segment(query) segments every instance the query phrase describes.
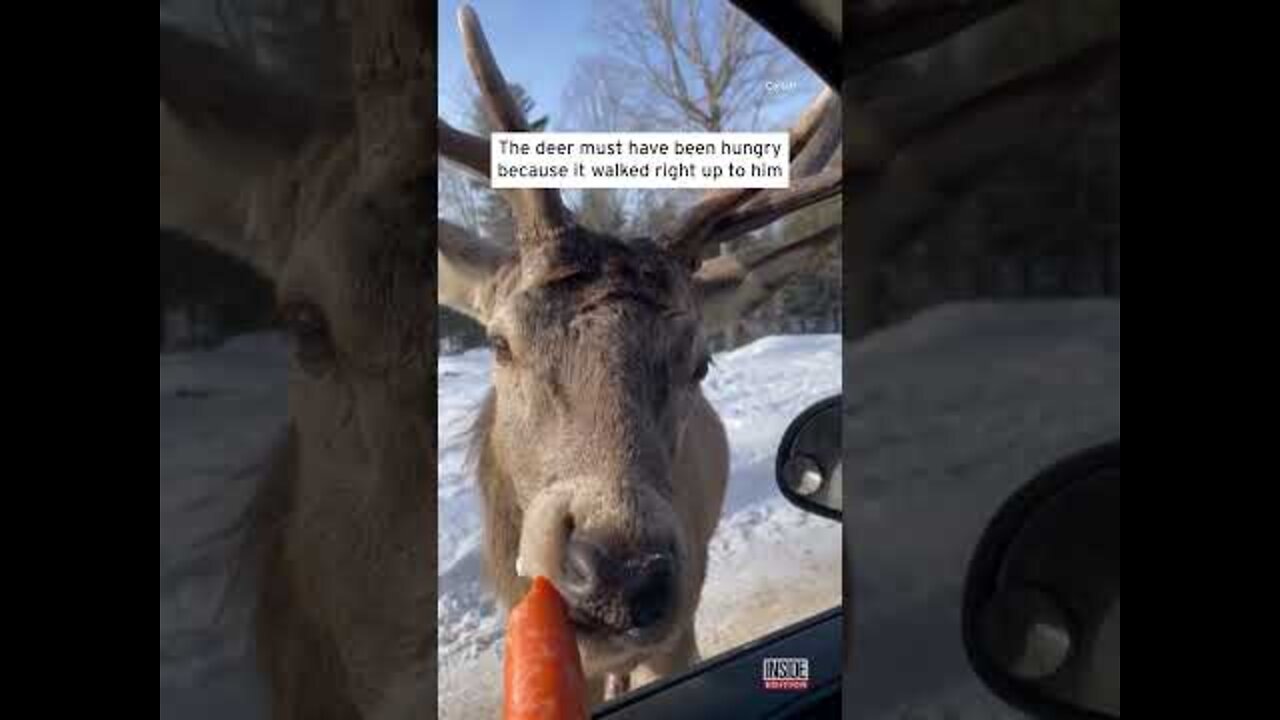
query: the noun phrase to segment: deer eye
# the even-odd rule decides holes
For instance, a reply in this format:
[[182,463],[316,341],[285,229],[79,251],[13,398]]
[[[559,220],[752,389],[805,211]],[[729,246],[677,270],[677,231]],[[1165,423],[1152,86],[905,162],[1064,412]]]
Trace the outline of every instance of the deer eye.
[[280,310],[281,323],[291,339],[295,358],[305,371],[315,375],[321,372],[333,361],[335,355],[334,348],[327,320],[322,310],[313,303],[305,301],[287,303]]
[[508,364],[512,359],[512,352],[508,341],[502,335],[491,335],[490,341],[497,361],[502,364]]

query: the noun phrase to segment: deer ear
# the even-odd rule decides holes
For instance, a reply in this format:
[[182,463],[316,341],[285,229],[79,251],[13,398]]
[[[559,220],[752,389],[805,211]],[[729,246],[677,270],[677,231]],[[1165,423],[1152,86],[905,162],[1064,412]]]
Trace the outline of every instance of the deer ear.
[[288,199],[291,185],[282,175],[302,144],[320,124],[340,122],[351,111],[349,103],[324,103],[284,90],[255,67],[226,50],[162,25],[160,29],[160,227],[178,231],[245,261],[269,278],[274,278],[287,254],[290,234],[282,223],[291,215]]
[[489,306],[485,290],[491,280],[502,266],[515,256],[512,250],[474,236],[462,228],[444,220],[438,220],[437,266],[438,303],[468,316],[482,324],[488,323]]
[[837,224],[796,240],[786,240],[762,246],[750,246],[736,253],[718,256],[703,262],[695,274],[694,281],[701,300],[704,327],[711,332],[724,330],[757,308],[794,277],[814,269],[832,243],[840,238],[841,226]]

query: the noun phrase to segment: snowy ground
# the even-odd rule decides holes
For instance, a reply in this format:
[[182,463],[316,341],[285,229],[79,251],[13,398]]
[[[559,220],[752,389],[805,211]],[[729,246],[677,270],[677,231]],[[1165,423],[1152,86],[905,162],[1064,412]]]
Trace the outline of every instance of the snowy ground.
[[[696,625],[703,654],[715,654],[841,603],[840,524],[796,510],[778,495],[773,474],[775,453],[787,424],[810,404],[841,391],[841,349],[839,335],[770,337],[718,356],[702,387],[726,424],[732,452],[731,476],[724,515],[712,545],[708,577]],[[502,619],[484,587],[479,574],[479,508],[473,480],[464,473],[465,432],[486,389],[490,355],[486,349],[440,359],[439,403],[440,502],[440,718],[491,718],[497,715],[501,670]]]
[[845,451],[851,484],[844,515],[852,542],[854,605],[853,671],[845,683],[845,716],[877,720],[969,720],[1020,717],[987,694],[968,667],[960,641],[959,618],[964,572],[982,529],[1008,495],[1048,465],[1067,454],[1121,436],[1121,339],[1119,302],[1091,301],[964,303],[937,308],[846,348]]
[[233,608],[224,615],[218,614],[230,550],[236,538],[232,525],[251,494],[257,475],[255,463],[266,452],[285,417],[286,348],[279,338],[265,334],[234,339],[214,352],[160,355],[160,518],[160,717],[188,720],[255,717],[259,692],[245,657],[244,616]]
[[[883,719],[1011,717],[976,685],[960,651],[957,631],[959,587],[967,556],[983,524],[1007,493],[1062,453],[1120,435],[1120,304],[1088,302],[947,305],[845,349],[847,464],[853,479],[846,514],[855,543],[856,633],[855,671],[846,687],[850,716]],[[258,690],[243,656],[243,615],[216,616],[234,520],[254,483],[253,463],[266,450],[284,419],[285,350],[277,337],[250,335],[213,352],[160,356],[160,718],[258,718]],[[725,416],[734,453],[734,478],[716,545],[698,632],[707,652],[716,652],[839,602],[838,525],[808,517],[772,497],[771,459],[781,431],[796,412],[841,387],[839,344],[831,337],[770,338],[721,357],[707,382],[708,395]],[[477,582],[475,495],[459,472],[457,433],[483,391],[484,354],[474,353],[441,361],[441,716],[492,716],[500,624]]]

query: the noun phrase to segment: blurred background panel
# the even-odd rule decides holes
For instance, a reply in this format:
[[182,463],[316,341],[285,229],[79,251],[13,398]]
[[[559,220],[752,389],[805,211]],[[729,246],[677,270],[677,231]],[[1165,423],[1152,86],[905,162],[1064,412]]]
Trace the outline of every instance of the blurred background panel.
[[846,3],[846,188],[844,290],[845,452],[852,482],[846,501],[846,549],[852,566],[853,640],[844,696],[847,717],[890,719],[1021,717],[989,693],[970,670],[960,640],[960,599],[967,564],[983,527],[1008,495],[1057,458],[1120,436],[1120,2],[1109,0],[1040,0],[938,3],[927,0]]

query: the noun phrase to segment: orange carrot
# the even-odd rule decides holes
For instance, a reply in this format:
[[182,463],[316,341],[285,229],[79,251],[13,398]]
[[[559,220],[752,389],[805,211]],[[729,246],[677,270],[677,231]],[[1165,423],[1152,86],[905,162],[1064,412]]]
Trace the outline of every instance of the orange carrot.
[[581,660],[573,631],[569,623],[565,603],[553,585],[543,576],[534,577],[531,591],[512,609],[508,620],[504,666],[504,720],[585,720],[588,716],[586,705],[586,686]]

